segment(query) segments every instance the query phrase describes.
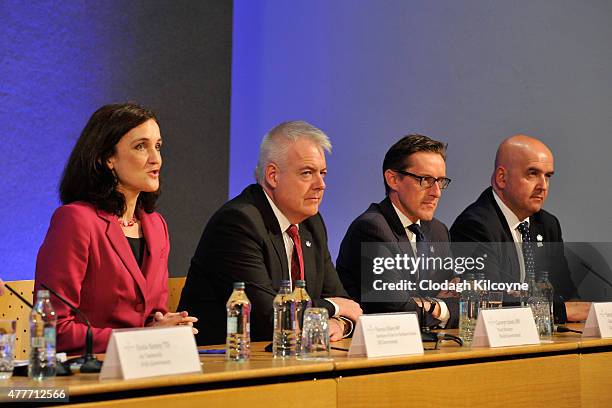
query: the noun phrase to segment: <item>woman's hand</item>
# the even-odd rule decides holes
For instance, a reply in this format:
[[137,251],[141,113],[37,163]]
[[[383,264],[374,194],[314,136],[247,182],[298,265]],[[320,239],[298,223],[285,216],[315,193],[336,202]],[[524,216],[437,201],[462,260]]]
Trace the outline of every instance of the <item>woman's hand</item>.
[[198,321],[197,317],[189,316],[187,311],[183,311],[175,313],[166,313],[165,315],[158,311],[153,315],[153,321],[148,325],[152,327],[169,326],[173,326],[182,325],[191,326],[193,334],[197,334],[198,330],[193,327],[193,323]]

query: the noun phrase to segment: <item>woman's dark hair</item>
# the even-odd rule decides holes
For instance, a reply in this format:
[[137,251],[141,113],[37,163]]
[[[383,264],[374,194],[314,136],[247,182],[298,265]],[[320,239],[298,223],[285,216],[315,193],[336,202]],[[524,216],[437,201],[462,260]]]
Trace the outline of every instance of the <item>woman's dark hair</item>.
[[[115,152],[115,146],[124,135],[134,128],[151,119],[157,121],[155,114],[151,111],[141,106],[130,103],[104,105],[98,109],[91,117],[82,132],[70,156],[63,173],[59,188],[60,198],[63,204],[67,204],[77,201],[85,201],[91,203],[97,208],[119,216],[126,211],[125,196],[116,189],[118,182],[117,178],[107,165],[107,161]],[[160,193],[159,189],[155,192],[141,192],[138,198],[136,208],[141,208],[148,213],[154,211],[156,201]]]

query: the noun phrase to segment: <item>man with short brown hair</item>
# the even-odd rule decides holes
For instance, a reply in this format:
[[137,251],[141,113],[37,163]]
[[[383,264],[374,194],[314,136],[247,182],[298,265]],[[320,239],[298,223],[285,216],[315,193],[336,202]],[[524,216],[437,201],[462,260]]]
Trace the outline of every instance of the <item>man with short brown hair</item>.
[[[374,276],[371,266],[375,258],[385,257],[389,259],[405,256],[415,259],[419,257],[434,256],[442,258],[451,256],[448,228],[433,216],[443,190],[449,185],[450,179],[446,177],[446,149],[445,144],[422,135],[414,134],[403,137],[390,148],[384,157],[382,169],[387,198],[378,203],[372,203],[367,210],[353,221],[342,240],[336,266],[341,280],[349,295],[359,302],[366,313],[402,312],[423,309],[427,312],[425,324],[429,326],[443,325],[448,328],[458,324],[457,302],[448,299],[447,303],[439,296],[451,296],[450,292],[435,293],[436,297],[423,296],[424,292],[417,288],[405,290],[381,290],[378,276]],[[422,280],[439,282],[453,279],[452,271],[430,269],[419,267],[409,272],[394,267],[380,276],[380,280],[395,285],[408,281],[419,286]],[[365,243],[374,243],[373,251],[376,255],[365,253],[361,245]],[[425,253],[419,251],[420,245]]]

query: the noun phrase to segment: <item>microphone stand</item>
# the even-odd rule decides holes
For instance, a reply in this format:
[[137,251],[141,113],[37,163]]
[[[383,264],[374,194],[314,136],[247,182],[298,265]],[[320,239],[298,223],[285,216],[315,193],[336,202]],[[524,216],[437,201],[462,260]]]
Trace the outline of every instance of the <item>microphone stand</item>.
[[[68,376],[73,374],[69,366],[66,362],[62,362],[56,361],[56,376]],[[34,306],[9,285],[5,283],[4,286],[18,298],[18,299],[32,310],[34,310]],[[17,367],[15,373],[17,375]],[[23,375],[27,376],[27,372]]]
[[41,283],[42,287],[50,291],[55,296],[83,319],[87,326],[86,341],[86,347],[85,354],[81,357],[77,358],[76,362],[82,361],[80,368],[80,373],[99,373],[101,370],[102,362],[97,359],[93,353],[93,332],[89,321],[85,314],[52,289]]
[[445,333],[438,333],[431,331],[431,328],[426,325],[425,320],[424,302],[423,298],[420,294],[415,297],[420,301],[421,305],[418,304],[415,299],[411,297],[411,298],[417,307],[420,318],[420,327],[422,342],[434,342],[436,343],[442,340],[448,340],[456,342],[460,346],[464,345],[462,341],[459,337]]
[[438,342],[438,337],[437,333],[432,332],[430,328],[427,325],[425,321],[425,315],[424,300],[419,293],[416,297],[420,303],[420,306],[415,299],[411,297],[417,307],[417,311],[419,315],[421,336],[423,342]]

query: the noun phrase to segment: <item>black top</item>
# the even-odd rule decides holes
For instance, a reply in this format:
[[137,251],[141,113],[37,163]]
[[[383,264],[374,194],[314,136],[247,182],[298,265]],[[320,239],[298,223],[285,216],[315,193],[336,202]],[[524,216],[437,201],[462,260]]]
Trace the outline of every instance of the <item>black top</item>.
[[142,266],[142,262],[144,254],[144,250],[146,246],[146,243],[144,237],[138,238],[126,237],[133,253],[136,260],[139,266]]

